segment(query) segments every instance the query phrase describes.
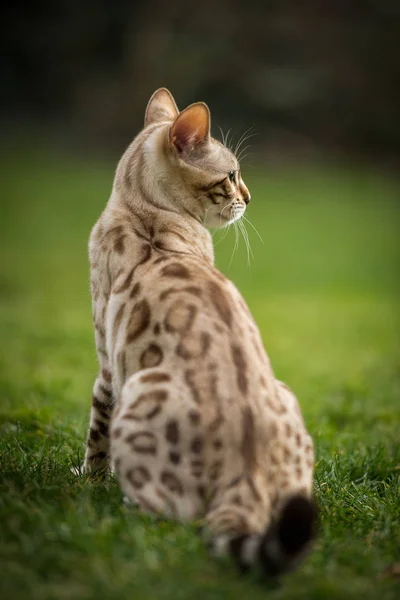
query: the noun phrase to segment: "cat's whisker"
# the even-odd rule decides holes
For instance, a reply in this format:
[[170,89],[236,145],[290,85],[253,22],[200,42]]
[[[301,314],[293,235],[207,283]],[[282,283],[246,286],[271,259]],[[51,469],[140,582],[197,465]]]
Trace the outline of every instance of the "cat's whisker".
[[240,218],[237,222],[239,230],[242,235],[246,247],[247,257],[247,263],[249,268],[249,255],[248,248],[246,242],[245,236],[244,236],[242,228],[242,224],[240,220]]
[[245,243],[247,255],[247,262],[249,270],[250,268],[250,255],[253,260],[254,260],[254,256],[252,251],[251,248],[247,232],[245,228],[245,226],[242,220],[241,219],[238,221],[238,225],[243,237]]
[[235,147],[234,153],[235,155],[236,156],[239,149],[243,142],[243,141],[246,137],[246,135],[250,133],[253,127],[248,128],[245,132],[243,132],[238,141]]
[[[210,207],[206,209],[205,212],[203,220],[203,225],[206,226],[206,221],[207,215],[211,207]],[[213,234],[212,235],[213,237]]]
[[225,146],[232,152],[232,147],[234,135],[233,132],[229,139],[229,134],[230,134],[232,130],[230,128],[227,134]]
[[246,145],[248,146],[243,147],[238,156],[237,157],[238,162],[240,162],[243,158],[244,153],[248,150],[250,149],[250,145]]
[[225,139],[224,145],[229,149],[230,149],[229,142],[229,136],[232,130],[230,129],[232,128],[230,128],[227,133]]
[[252,129],[254,129],[254,126],[252,126],[246,130],[241,136],[239,139],[238,143],[236,145],[234,152],[234,153],[236,157],[242,145],[249,139],[259,134],[255,132],[252,132]]
[[256,228],[251,222],[249,219],[247,219],[243,214],[242,219],[243,219],[250,225],[255,232],[262,243],[264,244],[264,242],[261,236]]
[[251,244],[248,232],[246,228],[246,226],[244,222],[242,220],[243,230],[246,236],[249,246],[249,251],[252,259],[254,260],[254,254],[251,247]]
[[223,146],[224,145],[226,145],[225,140],[226,142],[226,137],[221,127],[218,124],[218,127],[220,131],[222,139]]
[[[218,245],[225,239],[229,232],[231,227],[232,223],[230,223],[224,228],[222,236],[215,242],[214,246],[216,246]],[[222,230],[220,229],[219,229],[218,232]]]
[[240,162],[242,162],[254,153],[248,153],[246,154],[240,158]]
[[247,133],[253,128],[251,127],[250,127],[243,133],[241,135],[235,147],[234,153],[236,157],[238,149],[239,147],[240,149],[240,145],[242,142],[242,140]]
[[228,203],[221,211],[219,217],[220,215],[220,228],[222,225],[222,221],[223,213],[226,209],[230,207],[230,206]]
[[235,241],[233,250],[231,258],[229,264],[228,268],[230,269],[235,254],[238,248],[239,244],[239,236],[238,231],[237,222],[233,222],[235,233]]

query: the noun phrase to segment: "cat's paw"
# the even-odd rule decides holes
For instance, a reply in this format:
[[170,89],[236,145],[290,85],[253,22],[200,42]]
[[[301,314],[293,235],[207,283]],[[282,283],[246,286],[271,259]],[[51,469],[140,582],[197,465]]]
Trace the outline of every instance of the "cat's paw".
[[136,500],[132,499],[127,496],[124,496],[123,499],[123,505],[129,508],[136,508],[139,506]]
[[70,467],[70,472],[72,472],[75,476],[79,477],[85,475],[86,471],[85,472],[85,467],[84,463],[80,463],[82,464],[72,464]]

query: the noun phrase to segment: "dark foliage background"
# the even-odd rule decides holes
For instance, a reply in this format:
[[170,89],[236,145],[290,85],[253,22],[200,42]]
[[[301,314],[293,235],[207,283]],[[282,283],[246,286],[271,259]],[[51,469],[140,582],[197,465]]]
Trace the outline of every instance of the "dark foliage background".
[[37,132],[105,150],[120,150],[141,125],[145,104],[153,90],[164,85],[172,90],[180,107],[200,99],[208,102],[212,110],[214,124],[243,130],[253,125],[258,133],[255,143],[273,156],[284,157],[292,154],[315,157],[321,152],[344,152],[357,156],[388,159],[398,158],[400,154],[400,62],[399,58],[400,4],[397,0],[268,0],[204,0],[200,3],[156,0],[137,1],[129,0],[43,0],[34,2],[4,2],[1,35],[3,45],[1,75],[3,95],[2,133],[34,127]]

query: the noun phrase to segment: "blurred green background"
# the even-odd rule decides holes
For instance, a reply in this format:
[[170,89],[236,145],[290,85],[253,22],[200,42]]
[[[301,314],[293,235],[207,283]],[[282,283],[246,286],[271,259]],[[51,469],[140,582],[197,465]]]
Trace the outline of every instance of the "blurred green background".
[[[399,590],[400,505],[399,498],[400,449],[399,254],[400,183],[397,172],[400,144],[398,34],[400,8],[395,1],[305,3],[206,1],[190,10],[184,2],[70,2],[8,3],[1,24],[6,51],[2,56],[3,109],[1,113],[0,298],[0,465],[0,589],[4,598],[234,598],[305,598],[398,598]],[[181,108],[192,101],[205,100],[211,108],[214,136],[231,128],[236,139],[251,125],[256,133],[242,171],[253,197],[246,214],[264,241],[247,225],[254,257],[249,266],[243,239],[233,257],[234,231],[214,233],[217,266],[240,288],[256,320],[277,376],[287,382],[298,395],[317,453],[315,492],[320,511],[321,532],[313,555],[299,571],[287,579],[282,589],[266,591],[256,580],[237,578],[231,565],[210,561],[192,528],[149,520],[123,508],[117,482],[102,483],[73,475],[69,468],[82,460],[96,361],[91,318],[87,248],[88,233],[108,199],[117,160],[142,123],[146,101],[156,87],[169,86]]]

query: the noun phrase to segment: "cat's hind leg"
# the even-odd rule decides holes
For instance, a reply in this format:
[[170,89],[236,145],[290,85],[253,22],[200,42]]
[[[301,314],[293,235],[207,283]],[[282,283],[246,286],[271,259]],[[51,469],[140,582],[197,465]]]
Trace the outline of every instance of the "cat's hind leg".
[[149,368],[136,373],[129,378],[124,385],[113,414],[110,432],[110,446],[111,462],[124,494],[129,500],[137,503],[143,512],[159,515],[183,521],[193,520],[199,514],[202,504],[201,497],[193,492],[195,485],[190,476],[189,452],[187,450],[190,443],[185,426],[191,406],[187,404],[188,400],[178,381],[173,379],[170,374],[161,368]]
[[93,472],[107,468],[109,463],[109,425],[114,402],[112,389],[111,376],[106,369],[102,369],[95,382],[93,390],[92,403],[90,418],[90,425],[88,434],[84,466],[84,470],[88,472]]

